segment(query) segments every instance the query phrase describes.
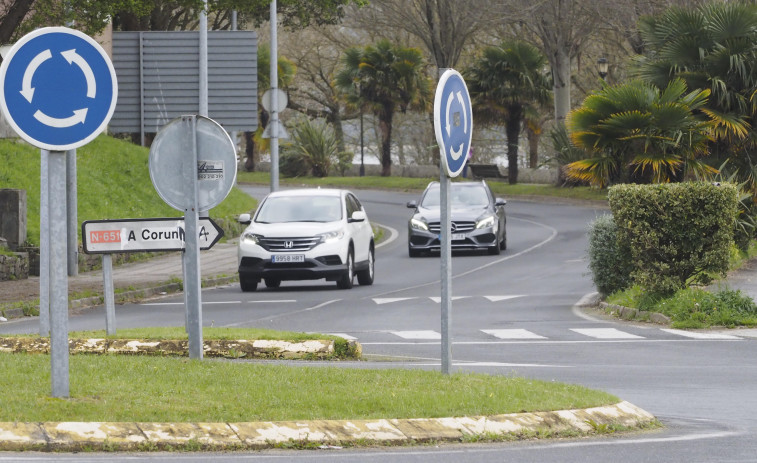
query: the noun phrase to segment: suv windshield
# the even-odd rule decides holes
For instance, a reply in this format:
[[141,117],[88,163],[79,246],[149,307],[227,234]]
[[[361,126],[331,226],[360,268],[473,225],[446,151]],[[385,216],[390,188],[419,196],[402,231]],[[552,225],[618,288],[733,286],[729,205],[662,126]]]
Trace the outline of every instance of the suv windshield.
[[[472,186],[463,186],[454,184],[451,184],[450,195],[451,205],[454,207],[468,207],[487,206],[490,202],[486,191],[484,187],[480,185]],[[439,185],[433,185],[427,190],[420,205],[425,208],[437,208],[440,204],[440,200]]]
[[336,196],[281,196],[277,197],[270,197],[262,204],[254,222],[263,223],[304,222],[329,222],[341,220],[342,216],[341,207],[341,198]]

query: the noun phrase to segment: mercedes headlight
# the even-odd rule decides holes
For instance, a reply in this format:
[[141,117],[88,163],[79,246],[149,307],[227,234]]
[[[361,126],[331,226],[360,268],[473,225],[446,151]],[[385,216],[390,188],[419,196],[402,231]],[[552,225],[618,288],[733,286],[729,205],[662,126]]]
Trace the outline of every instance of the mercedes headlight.
[[417,230],[428,231],[428,226],[424,221],[414,218],[410,219],[410,224],[412,228]]
[[344,230],[337,230],[332,232],[324,233],[319,235],[321,243],[328,243],[337,241],[343,238],[344,234]]
[[494,227],[496,220],[495,221],[495,216],[488,216],[481,219],[479,219],[476,223],[476,227],[477,229]]

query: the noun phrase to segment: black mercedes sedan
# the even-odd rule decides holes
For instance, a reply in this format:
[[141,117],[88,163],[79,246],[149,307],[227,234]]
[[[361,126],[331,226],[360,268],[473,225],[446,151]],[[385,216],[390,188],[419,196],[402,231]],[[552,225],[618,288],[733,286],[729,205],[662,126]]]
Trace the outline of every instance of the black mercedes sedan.
[[[453,251],[466,250],[486,250],[491,254],[497,254],[506,249],[506,230],[505,199],[495,198],[490,188],[483,180],[479,182],[454,182],[450,184],[451,224],[451,247]],[[406,204],[408,208],[414,209],[414,213],[408,224],[408,253],[411,258],[433,251],[440,251],[440,182],[431,182],[425,190],[419,203],[411,201]]]

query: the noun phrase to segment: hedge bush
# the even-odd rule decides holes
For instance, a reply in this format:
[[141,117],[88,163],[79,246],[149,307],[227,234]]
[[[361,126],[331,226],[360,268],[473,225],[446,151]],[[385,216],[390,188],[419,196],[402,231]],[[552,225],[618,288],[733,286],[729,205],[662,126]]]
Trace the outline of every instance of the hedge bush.
[[691,284],[708,284],[712,279],[712,275],[725,276],[728,269],[729,258],[738,206],[737,188],[731,184],[715,184],[700,182],[648,185],[618,185],[609,189],[608,198],[618,233],[618,239],[630,246],[633,269],[631,274],[633,281],[647,290],[659,295],[670,295]]
[[588,234],[589,245],[588,249],[589,265],[594,283],[600,293],[607,295],[625,289],[631,285],[631,275],[632,265],[630,248],[617,240],[617,228],[611,215],[607,214],[599,217],[590,224]]

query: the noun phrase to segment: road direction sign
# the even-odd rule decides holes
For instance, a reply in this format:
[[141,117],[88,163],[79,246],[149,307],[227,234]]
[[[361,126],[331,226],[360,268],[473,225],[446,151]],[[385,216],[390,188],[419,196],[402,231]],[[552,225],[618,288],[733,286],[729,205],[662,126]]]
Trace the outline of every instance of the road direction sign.
[[107,54],[95,40],[79,31],[63,27],[50,27],[36,30],[24,36],[11,48],[0,66],[0,108],[11,126],[22,138],[37,147],[52,151],[65,151],[79,147],[89,142],[105,129],[115,109],[117,98],[117,78],[110,59]]
[[[221,203],[229,193],[235,184],[237,171],[235,146],[225,129],[212,119],[195,115],[196,123],[194,130],[188,122],[192,116],[185,116],[171,121],[160,130],[152,143],[149,155],[149,171],[153,185],[161,198],[169,205],[181,212],[195,207],[193,199],[186,189],[193,180],[186,172],[196,172],[198,211],[207,211]],[[196,160],[193,152],[196,151]]]
[[[84,252],[90,254],[105,254],[125,252],[176,251],[185,249],[185,227],[183,218],[149,218],[142,219],[102,220],[85,221],[82,225],[82,240]],[[208,250],[218,242],[224,235],[223,231],[211,218],[199,218],[198,239],[201,250]]]
[[466,162],[471,143],[473,121],[472,116],[472,107],[469,92],[461,74],[453,69],[447,69],[442,75],[437,86],[434,103],[434,125],[437,142],[440,148],[443,167],[449,177],[457,177],[462,171]]

